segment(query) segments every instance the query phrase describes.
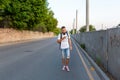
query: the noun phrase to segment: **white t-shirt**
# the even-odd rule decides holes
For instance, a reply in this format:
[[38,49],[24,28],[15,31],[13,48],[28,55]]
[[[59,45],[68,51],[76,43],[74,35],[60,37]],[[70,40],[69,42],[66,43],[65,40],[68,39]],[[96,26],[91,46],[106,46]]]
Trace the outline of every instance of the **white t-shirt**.
[[[68,38],[70,38],[70,34],[68,32],[68,36],[67,34],[66,32],[64,36],[62,33],[62,38],[65,36],[67,37],[63,40],[62,40],[61,45],[61,49],[65,49],[70,47],[69,46]],[[60,33],[58,36],[58,41],[60,39],[61,35]]]

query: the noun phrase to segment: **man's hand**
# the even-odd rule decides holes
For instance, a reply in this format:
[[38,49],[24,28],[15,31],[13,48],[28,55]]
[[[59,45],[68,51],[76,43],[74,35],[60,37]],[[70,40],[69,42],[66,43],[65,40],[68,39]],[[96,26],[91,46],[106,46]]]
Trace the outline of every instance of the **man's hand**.
[[65,35],[62,39],[58,40],[57,39],[57,43],[59,43],[60,44],[62,40],[63,40],[67,37]]
[[60,42],[66,38],[66,36],[64,36],[61,40],[60,38]]
[[70,50],[72,50],[72,46],[70,46]]
[[61,39],[63,40],[67,37],[65,36]]

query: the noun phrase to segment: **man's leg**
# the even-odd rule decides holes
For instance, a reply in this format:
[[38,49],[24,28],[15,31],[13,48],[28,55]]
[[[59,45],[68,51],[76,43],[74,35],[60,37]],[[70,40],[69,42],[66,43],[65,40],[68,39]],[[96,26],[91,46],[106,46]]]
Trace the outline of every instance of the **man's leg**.
[[66,61],[65,58],[65,51],[66,50],[62,49],[62,62],[63,66],[62,70],[65,70]]
[[69,58],[68,57],[65,61],[65,65],[68,66],[69,62]]
[[68,68],[69,63],[69,59],[67,57],[66,62],[66,66],[65,66],[67,71],[70,71],[69,66]]
[[63,66],[67,63],[64,61],[66,61],[65,58],[62,58],[62,62]]
[[67,57],[65,62],[67,71],[70,71],[69,66],[68,68],[70,57],[70,51],[71,50],[67,49],[66,50]]

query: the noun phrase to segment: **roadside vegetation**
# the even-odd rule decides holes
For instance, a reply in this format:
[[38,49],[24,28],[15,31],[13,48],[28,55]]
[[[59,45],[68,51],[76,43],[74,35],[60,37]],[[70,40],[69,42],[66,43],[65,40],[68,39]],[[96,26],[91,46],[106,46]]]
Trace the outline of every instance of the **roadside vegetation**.
[[59,28],[56,27],[58,22],[56,18],[54,16],[54,12],[48,7],[49,3],[48,4],[47,0],[0,0],[0,28],[11,28],[19,30],[28,30],[32,31],[49,32],[55,32],[53,33],[58,34]]

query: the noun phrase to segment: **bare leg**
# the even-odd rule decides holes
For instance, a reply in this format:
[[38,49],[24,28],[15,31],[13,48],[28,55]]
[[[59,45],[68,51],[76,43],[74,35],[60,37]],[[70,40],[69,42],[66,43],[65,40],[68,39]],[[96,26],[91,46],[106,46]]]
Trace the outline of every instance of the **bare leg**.
[[65,60],[66,59],[62,58],[62,63],[64,67],[65,64]]
[[69,59],[66,59],[65,62],[66,62],[65,64],[67,67],[69,63]]
[[66,70],[69,71],[70,71],[69,66],[68,68],[69,60],[70,59],[66,59]]
[[66,63],[64,58],[62,58],[62,62],[63,66],[62,70],[65,70],[65,65]]

